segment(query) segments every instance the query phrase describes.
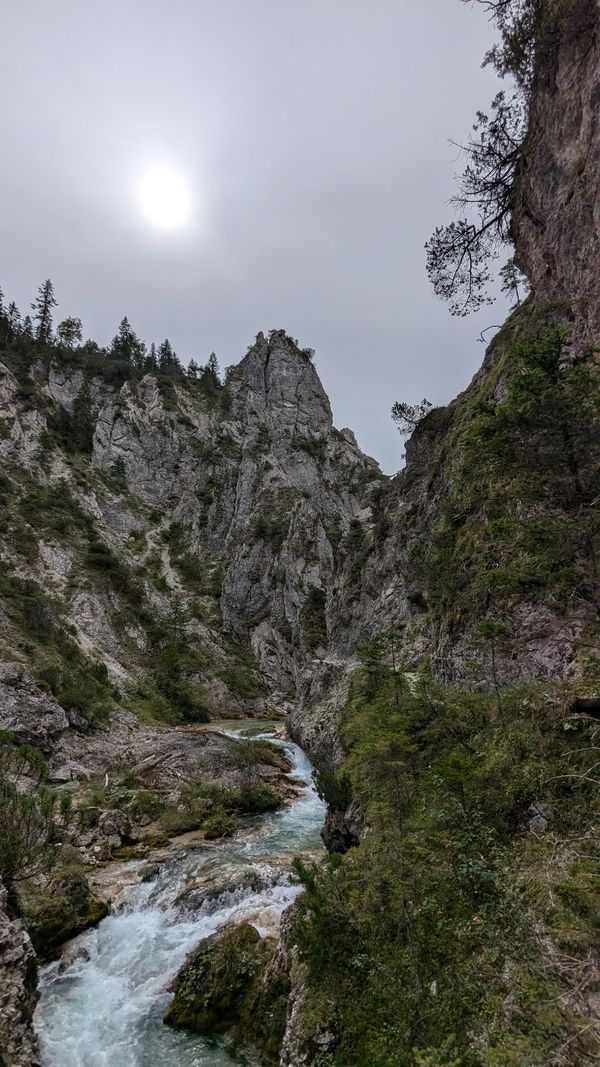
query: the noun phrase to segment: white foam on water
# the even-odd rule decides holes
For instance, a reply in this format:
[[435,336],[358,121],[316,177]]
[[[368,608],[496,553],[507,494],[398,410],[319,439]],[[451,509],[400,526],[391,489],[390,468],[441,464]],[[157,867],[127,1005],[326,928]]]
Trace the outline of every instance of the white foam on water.
[[[315,791],[309,761],[295,744],[279,742],[293,761],[293,775],[303,784],[300,797],[282,810],[253,819],[256,832],[247,840],[225,844],[210,850],[193,850],[162,868],[155,880],[132,888],[125,910],[104,919],[97,929],[84,933],[72,945],[81,954],[65,967],[55,962],[42,971],[36,1022],[46,1067],[223,1067],[239,1061],[223,1044],[175,1031],[162,1025],[162,1014],[170,998],[167,986],[192,948],[227,922],[248,919],[264,935],[301,890],[284,871],[268,865],[268,858],[319,847],[325,807]],[[262,889],[240,888],[225,892],[210,906],[191,914],[173,903],[186,884],[201,881],[203,875],[256,867]]]

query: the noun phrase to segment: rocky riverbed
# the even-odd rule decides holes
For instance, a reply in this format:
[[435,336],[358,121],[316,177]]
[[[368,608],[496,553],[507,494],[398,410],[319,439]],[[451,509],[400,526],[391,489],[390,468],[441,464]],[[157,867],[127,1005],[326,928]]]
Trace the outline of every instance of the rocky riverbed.
[[[230,924],[250,923],[264,939],[276,936],[282,914],[301,891],[291,867],[292,857],[300,853],[314,855],[321,845],[319,833],[325,809],[315,790],[308,761],[298,746],[281,736],[281,728],[273,727],[258,734],[258,740],[273,739],[290,765],[289,786],[295,797],[275,811],[243,818],[235,836],[219,842],[206,842],[197,834],[181,835],[146,857],[100,866],[90,875],[95,894],[110,903],[111,913],[96,927],[72,941],[60,959],[50,964],[41,974],[41,1000],[35,1017],[46,1067],[144,1067],[167,1062],[175,1067],[220,1067],[234,1060],[226,1035],[219,1039],[201,1037],[164,1026],[161,1018],[171,999],[170,985],[189,952],[205,939]],[[245,729],[238,724],[226,732],[238,739]]]

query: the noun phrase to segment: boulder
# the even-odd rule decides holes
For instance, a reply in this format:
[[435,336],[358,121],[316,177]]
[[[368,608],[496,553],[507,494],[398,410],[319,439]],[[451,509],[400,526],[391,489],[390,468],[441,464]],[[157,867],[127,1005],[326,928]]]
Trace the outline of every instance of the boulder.
[[23,904],[24,916],[35,951],[40,959],[51,959],[56,957],[64,943],[96,925],[108,914],[109,906],[92,895],[84,870],[77,868],[57,872],[44,886],[31,887],[27,890]]
[[22,743],[28,743],[38,748],[46,755],[51,754],[62,733],[69,727],[69,721],[63,708],[47,693],[38,686],[24,668],[19,663],[3,661],[0,665],[0,729],[11,733]]
[[188,957],[174,981],[175,997],[164,1016],[164,1022],[171,1026],[190,1029],[198,1033],[225,1032],[236,1026],[246,1006],[255,979],[264,966],[268,949],[255,928],[248,923],[218,932],[205,940]]
[[174,981],[174,999],[164,1015],[164,1022],[170,1026],[192,1030],[197,1033],[227,1033],[236,1044],[258,1048],[263,1064],[279,1064],[279,1052],[285,1027],[289,982],[275,965],[275,947],[272,941],[261,938],[254,927],[246,923],[233,927],[227,927],[203,941],[188,957]]

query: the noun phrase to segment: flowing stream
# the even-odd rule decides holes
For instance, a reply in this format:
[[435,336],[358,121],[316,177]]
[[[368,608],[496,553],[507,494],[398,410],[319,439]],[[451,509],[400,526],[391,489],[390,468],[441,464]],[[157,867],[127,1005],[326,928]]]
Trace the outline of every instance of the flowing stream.
[[[262,934],[273,928],[273,922],[301,891],[278,860],[286,855],[321,848],[319,832],[325,811],[313,785],[310,763],[300,748],[288,740],[279,742],[294,764],[290,774],[302,784],[301,796],[279,811],[246,819],[239,839],[209,848],[200,846],[181,853],[162,866],[154,880],[131,886],[126,905],[72,942],[71,963],[54,962],[42,971],[36,1022],[46,1067],[225,1067],[234,1063],[253,1063],[252,1057],[236,1056],[223,1043],[173,1030],[162,1023],[162,1014],[171,997],[166,988],[188,953],[203,939],[231,920],[248,919]],[[227,890],[192,913],[176,905],[175,900],[184,889],[220,875],[241,875],[242,884]],[[243,726],[225,731],[237,737],[244,733]],[[276,740],[267,732],[256,735]]]

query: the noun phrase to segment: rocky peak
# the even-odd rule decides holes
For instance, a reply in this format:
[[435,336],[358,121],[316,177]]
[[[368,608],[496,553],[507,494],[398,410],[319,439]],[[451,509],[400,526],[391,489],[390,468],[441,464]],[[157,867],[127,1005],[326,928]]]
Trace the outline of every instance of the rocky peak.
[[332,427],[332,416],[330,404],[312,360],[312,350],[299,348],[298,344],[282,330],[273,330],[266,339],[262,332],[258,334],[255,342],[239,365],[229,374],[228,381],[234,399],[232,409],[238,416],[247,417],[250,411],[277,425],[280,431],[287,434],[308,430],[314,433],[328,433]]

